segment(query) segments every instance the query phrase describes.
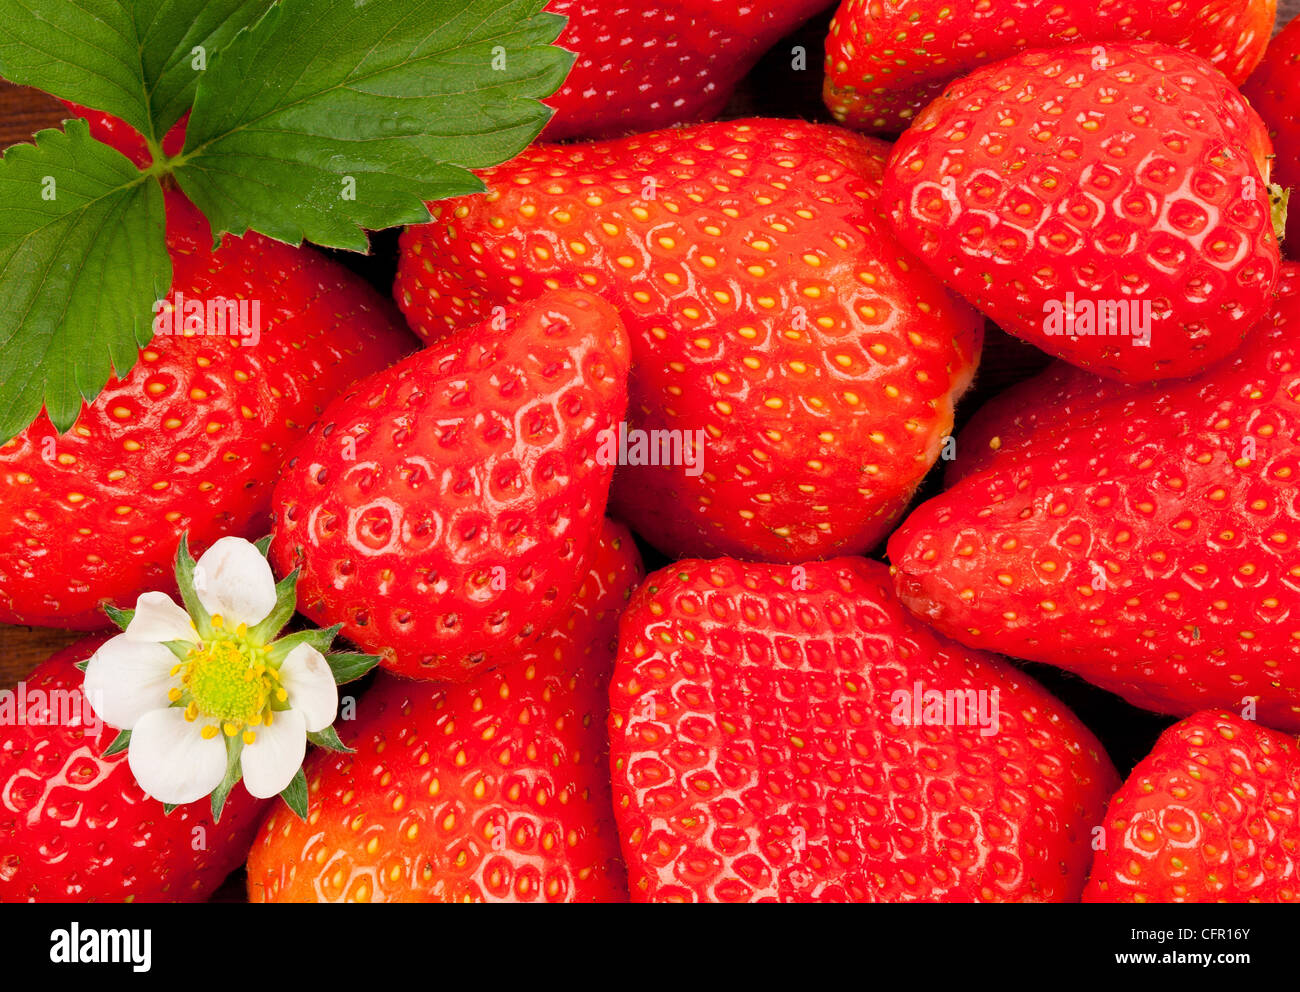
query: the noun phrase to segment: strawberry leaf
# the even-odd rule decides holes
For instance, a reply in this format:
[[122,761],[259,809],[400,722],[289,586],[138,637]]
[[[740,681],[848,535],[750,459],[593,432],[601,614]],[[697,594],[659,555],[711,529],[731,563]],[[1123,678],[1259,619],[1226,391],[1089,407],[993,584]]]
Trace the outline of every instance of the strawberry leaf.
[[212,222],[214,237],[251,228],[290,244],[310,240],[322,245],[366,251],[366,231],[429,220],[425,201],[482,191],[483,185],[469,170],[505,162],[531,143],[551,113],[538,101],[562,85],[573,55],[552,46],[565,21],[542,10],[545,0],[283,0],[214,55],[198,84],[184,151],[174,162],[176,181]]
[[0,21],[6,28],[0,35],[0,74],[12,82],[34,86],[61,98],[113,114],[156,143],[190,106],[197,81],[212,53],[267,9],[271,0],[9,0],[0,0]]
[[172,275],[164,240],[165,220],[162,193],[157,181],[139,172],[125,156],[91,138],[85,120],[67,120],[66,131],[44,130],[35,135],[36,143],[11,146],[0,161],[0,444],[32,423],[44,404],[54,426],[63,433],[74,423],[84,400],[95,397],[113,372],[124,376],[137,361],[139,347],[150,339],[153,303],[167,293]]

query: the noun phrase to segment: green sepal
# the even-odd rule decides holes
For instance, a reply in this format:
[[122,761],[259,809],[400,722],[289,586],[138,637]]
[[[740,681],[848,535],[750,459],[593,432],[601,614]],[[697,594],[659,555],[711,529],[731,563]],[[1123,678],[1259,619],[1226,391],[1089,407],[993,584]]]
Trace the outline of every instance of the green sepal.
[[168,648],[179,661],[186,661],[194,647],[192,643],[184,641],[170,641],[161,643]]
[[169,815],[177,808],[179,804],[175,804],[163,803],[163,809],[164,815]]
[[309,732],[306,737],[314,745],[333,751],[343,753],[355,753],[355,751],[343,744],[332,725],[319,732]]
[[267,535],[254,543],[259,552],[265,557],[267,557],[272,538],[272,535]]
[[276,604],[268,615],[248,632],[248,638],[252,643],[260,646],[268,643],[286,626],[296,609],[296,587],[299,571],[296,569],[276,584]]
[[378,665],[381,660],[379,656],[355,652],[338,652],[333,654],[326,655],[326,660],[332,671],[336,684],[340,685],[361,678]]
[[227,769],[223,780],[211,794],[211,810],[214,824],[219,822],[225,803],[232,788],[242,777],[241,757],[243,746],[242,735],[237,734],[233,737],[225,736],[227,759]]
[[89,659],[85,659],[74,664],[75,668],[83,673],[85,672],[88,666]]
[[279,794],[290,810],[301,820],[305,820],[308,812],[308,792],[304,770],[300,767],[288,786]]
[[105,602],[103,608],[110,621],[114,623],[121,631],[125,632],[136,612],[132,609],[119,609],[112,604]]
[[124,751],[128,748],[131,737],[131,730],[121,730],[115,738],[103,752],[103,757],[108,757]]
[[203,640],[209,640],[214,634],[210,616],[200,600],[195,587],[195,575],[196,563],[192,557],[188,545],[188,532],[181,534],[176,556],[176,580],[187,612]]
[[269,655],[270,662],[278,667],[297,646],[305,644],[324,654],[328,651],[334,639],[342,628],[341,623],[328,628],[313,628],[293,633],[273,643]]

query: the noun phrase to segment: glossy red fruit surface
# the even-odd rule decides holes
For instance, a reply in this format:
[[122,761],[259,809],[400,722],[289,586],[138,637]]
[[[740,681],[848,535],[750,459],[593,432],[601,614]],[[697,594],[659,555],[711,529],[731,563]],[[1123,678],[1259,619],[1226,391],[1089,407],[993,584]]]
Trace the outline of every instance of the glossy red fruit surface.
[[734,87],[768,48],[804,21],[829,6],[832,0],[765,0],[761,3],[707,0],[549,0],[546,10],[569,18],[557,44],[577,54],[575,63],[562,89],[544,102],[557,112],[542,136],[547,140],[617,137],[673,125],[713,119],[723,111]]
[[1115,44],[1096,55],[1089,46],[1030,52],[980,69],[949,87],[896,143],[886,172],[884,198],[900,241],[1001,328],[1098,375],[1128,382],[1195,375],[1237,348],[1248,330],[1266,314],[1281,263],[1266,181],[1270,143],[1262,121],[1221,73],[1197,56],[1147,44]]
[[1272,181],[1293,191],[1294,201],[1288,213],[1287,236],[1282,247],[1289,258],[1300,258],[1300,193],[1294,192],[1300,185],[1300,17],[1287,25],[1271,42],[1263,61],[1242,87],[1242,92],[1267,124],[1275,151]]
[[898,134],[954,80],[982,66],[1031,49],[1049,49],[1086,43],[1099,48],[1110,42],[1137,41],[1156,42],[1203,56],[1235,83],[1240,85],[1264,54],[1276,13],[1276,0],[1198,0],[1170,3],[1095,3],[1090,0],[843,0],[835,15],[827,41],[825,99],[835,118],[854,128],[886,134]]
[[669,556],[716,554],[790,562],[869,549],[888,533],[951,431],[954,403],[971,381],[982,340],[982,321],[901,248],[877,210],[886,145],[840,129],[791,121],[749,120],[658,132],[621,141],[572,146],[538,146],[485,175],[488,195],[431,205],[436,221],[404,232],[394,295],[415,330],[430,340],[482,319],[501,303],[530,299],[554,286],[589,289],[617,306],[631,335],[634,362],[628,418],[630,430],[677,440],[697,457],[659,459],[667,464],[623,464],[614,481],[613,512]]
[[1274,731],[1231,712],[1206,712],[1189,717],[1163,733],[1151,754],[1137,766],[1111,802],[1105,817],[1105,848],[1097,853],[1083,900],[1087,902],[1300,902],[1300,750],[1294,737]]
[[599,457],[601,431],[614,431],[627,406],[628,341],[614,308],[591,294],[559,290],[433,346],[366,380],[331,406],[289,460],[275,494],[276,521],[270,557],[280,574],[299,568],[298,609],[322,626],[342,623],[344,636],[382,658],[385,667],[409,677],[462,682],[517,655],[560,616],[586,572],[605,509],[614,464]]
[[976,463],[950,490],[916,508],[890,540],[888,549],[903,602],[938,630],[968,645],[1063,667],[1147,710],[1183,715],[1214,706],[1239,708],[1254,699],[1261,722],[1284,729],[1300,729],[1300,521],[1295,495],[1300,461],[1300,266],[1286,264],[1274,310],[1238,353],[1198,378],[1141,388],[1087,381],[1084,373],[1055,371],[1016,387],[957,441],[959,466],[969,450]]
[[1047,692],[998,658],[961,648],[918,623],[896,602],[885,566],[862,559],[843,558],[804,566],[752,565],[729,560],[679,562],[649,575],[625,612],[611,694],[610,732],[614,803],[634,900],[719,902],[1070,901],[1079,897],[1089,861],[1089,832],[1119,780],[1092,733]]
[[560,624],[506,669],[487,673],[468,685],[440,688],[383,675],[358,703],[358,719],[343,731],[355,754],[314,753],[306,764],[312,805],[306,823],[281,810],[268,818],[249,859],[249,897],[254,902],[352,901],[416,901],[623,902],[628,896],[612,818],[605,730],[608,680],[616,646],[618,617],[642,571],[633,540],[625,527],[607,520],[589,572]]

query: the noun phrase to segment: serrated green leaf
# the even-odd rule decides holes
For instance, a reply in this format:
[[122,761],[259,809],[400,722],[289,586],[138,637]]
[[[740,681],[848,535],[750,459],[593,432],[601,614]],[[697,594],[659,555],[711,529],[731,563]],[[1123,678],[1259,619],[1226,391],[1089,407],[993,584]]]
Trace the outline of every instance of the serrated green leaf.
[[26,428],[44,405],[55,427],[63,433],[75,422],[84,400],[97,396],[112,372],[122,377],[136,363],[139,347],[150,339],[153,304],[171,287],[171,265],[165,246],[165,217],[162,193],[157,181],[139,172],[124,155],[92,139],[85,120],[67,120],[66,131],[38,131],[35,145],[21,144],[8,148],[0,162],[0,444]]
[[133,618],[135,613],[134,609],[120,610],[112,604],[107,602],[103,604],[103,608],[110,621],[122,631],[125,632]]
[[354,652],[338,652],[333,654],[326,655],[326,660],[332,671],[336,684],[342,684],[361,678],[379,664],[381,660],[378,656]]
[[366,231],[428,220],[426,201],[481,191],[484,186],[469,170],[508,161],[535,138],[551,114],[539,101],[562,85],[573,55],[553,46],[565,19],[542,11],[543,0],[285,0],[252,27],[240,33],[213,58],[197,89],[185,149],[176,162],[176,181],[212,222],[213,237],[253,229],[294,245],[306,239],[323,245],[366,251]]
[[308,811],[308,796],[306,780],[303,770],[299,768],[291,782],[280,794],[281,797],[292,812],[302,820],[306,819]]
[[130,742],[132,732],[129,730],[121,730],[115,738],[103,752],[103,756],[106,757],[119,753],[127,749]]
[[215,51],[267,9],[269,0],[9,0],[0,0],[0,74],[12,82],[36,87],[61,98],[114,114],[156,144],[188,108],[201,73]]
[[319,732],[309,732],[306,737],[314,745],[333,751],[344,753],[355,753],[355,751],[343,744],[334,728],[330,726]]

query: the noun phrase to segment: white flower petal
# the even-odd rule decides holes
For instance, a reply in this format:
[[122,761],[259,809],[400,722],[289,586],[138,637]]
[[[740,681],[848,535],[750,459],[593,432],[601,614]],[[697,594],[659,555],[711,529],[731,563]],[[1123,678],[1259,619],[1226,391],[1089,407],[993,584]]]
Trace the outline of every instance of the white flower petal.
[[134,642],[151,642],[182,641],[197,643],[199,638],[187,613],[166,594],[159,592],[147,592],[138,597],[134,615],[125,632],[128,639]]
[[303,763],[306,750],[306,729],[302,713],[291,710],[274,713],[272,727],[260,726],[256,728],[255,742],[244,746],[241,759],[245,789],[253,796],[259,798],[270,798],[276,796],[288,786]]
[[133,729],[141,718],[150,711],[167,708],[170,704],[167,695],[170,688],[180,685],[179,677],[168,674],[177,663],[177,657],[163,645],[151,642],[139,643],[129,640],[123,633],[107,641],[89,658],[82,689],[95,712],[107,725],[121,729]]
[[270,565],[253,544],[241,538],[225,537],[217,541],[200,557],[195,568],[195,586],[198,597],[210,615],[221,615],[227,627],[235,627],[242,622],[252,627],[268,616],[276,604],[275,580]]
[[281,684],[288,694],[290,708],[304,714],[306,732],[318,732],[333,723],[338,705],[338,693],[331,669],[321,653],[309,645],[301,644],[290,652],[280,667]]
[[203,721],[187,721],[181,708],[169,708],[146,713],[134,726],[128,752],[129,767],[143,791],[160,802],[180,805],[196,801],[210,794],[224,779],[227,764],[226,747],[221,734],[206,740],[201,735]]

